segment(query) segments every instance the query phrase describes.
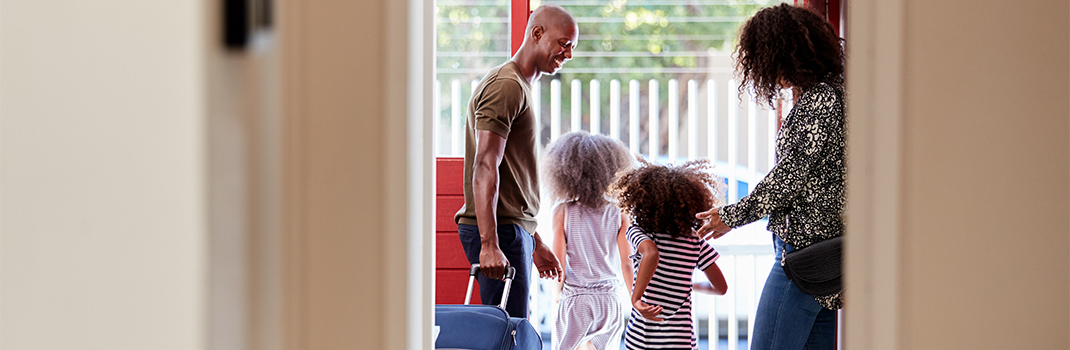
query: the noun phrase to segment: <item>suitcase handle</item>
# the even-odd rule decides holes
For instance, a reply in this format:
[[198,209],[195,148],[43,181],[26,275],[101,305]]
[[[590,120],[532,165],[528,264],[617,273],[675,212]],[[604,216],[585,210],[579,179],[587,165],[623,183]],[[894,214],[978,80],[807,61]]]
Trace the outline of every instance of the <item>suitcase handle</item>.
[[[515,276],[516,271],[514,267],[506,265],[505,283],[502,300],[499,306],[503,309],[505,308],[512,282]],[[470,270],[470,276],[465,296],[465,300],[464,304],[466,305],[470,304],[471,297],[473,289],[473,285],[476,277],[480,270],[480,264],[472,264]]]

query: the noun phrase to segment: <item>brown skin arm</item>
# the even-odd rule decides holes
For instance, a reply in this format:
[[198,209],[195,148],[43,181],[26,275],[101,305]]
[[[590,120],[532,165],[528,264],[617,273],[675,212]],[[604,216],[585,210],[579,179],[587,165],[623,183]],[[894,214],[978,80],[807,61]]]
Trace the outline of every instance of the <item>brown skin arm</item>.
[[555,279],[559,282],[563,282],[564,275],[560,264],[557,257],[551,249],[542,240],[538,232],[534,232],[534,247],[532,256],[534,264],[541,278]]
[[628,290],[628,294],[631,295],[633,289],[632,280],[634,272],[629,256],[631,255],[631,248],[626,236],[628,227],[630,225],[631,219],[629,215],[623,212],[621,216],[622,224],[617,237],[617,243],[620,256],[621,270],[625,285]]
[[[553,251],[563,265],[567,266],[567,256],[566,252],[567,246],[567,242],[565,237],[564,226],[565,212],[564,208],[565,204],[561,204],[554,210],[552,227],[554,235],[552,246]],[[557,287],[553,296],[553,301],[559,301],[564,279],[562,275],[560,282],[555,284]]]
[[710,282],[696,283],[692,285],[693,289],[700,292],[718,295],[724,295],[727,291],[728,286],[722,272],[717,264],[714,263],[704,270],[704,272]]
[[497,223],[496,210],[498,202],[499,176],[498,168],[503,158],[506,144],[506,139],[490,131],[476,129],[476,146],[473,165],[473,191],[475,212],[481,239],[481,248],[479,256],[480,270],[485,277],[502,280],[505,272],[505,267],[509,264],[507,259],[500,248],[497,233]]
[[631,301],[635,309],[645,318],[655,321],[661,321],[664,320],[656,316],[662,312],[662,306],[648,304],[642,301],[642,296],[652,278],[658,264],[660,257],[654,241],[646,240],[641,242],[637,248],[638,252],[642,255],[636,277],[635,285],[631,295]]

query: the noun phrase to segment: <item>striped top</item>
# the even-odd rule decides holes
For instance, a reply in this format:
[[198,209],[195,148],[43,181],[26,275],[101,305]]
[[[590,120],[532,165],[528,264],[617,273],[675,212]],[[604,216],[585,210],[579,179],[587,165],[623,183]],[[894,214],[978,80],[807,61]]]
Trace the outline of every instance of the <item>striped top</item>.
[[617,236],[621,227],[621,211],[613,205],[608,204],[600,208],[592,208],[573,202],[560,204],[565,211],[564,230],[566,241],[566,249],[565,284],[570,287],[589,288],[597,288],[617,285],[623,288],[620,254],[617,243]]
[[630,320],[626,343],[628,349],[695,349],[697,346],[691,318],[691,288],[692,277],[695,269],[704,270],[712,265],[719,257],[719,253],[705,241],[696,236],[684,236],[674,238],[667,234],[659,233],[650,234],[635,225],[627,230],[627,237],[635,253],[631,257],[636,272],[641,258],[637,248],[642,241],[651,240],[656,244],[659,255],[657,267],[642,297],[644,303],[662,306],[663,312],[657,316],[665,320],[661,322],[649,321],[633,309]]

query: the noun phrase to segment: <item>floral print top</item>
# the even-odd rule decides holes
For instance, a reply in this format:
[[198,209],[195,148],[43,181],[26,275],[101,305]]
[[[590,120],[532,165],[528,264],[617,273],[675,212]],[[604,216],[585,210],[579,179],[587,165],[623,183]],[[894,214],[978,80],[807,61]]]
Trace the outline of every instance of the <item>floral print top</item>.
[[[825,239],[842,235],[845,198],[846,157],[845,152],[846,134],[843,85],[823,82],[804,92],[783,122],[777,136],[774,166],[765,178],[755,185],[754,190],[737,203],[721,207],[718,212],[722,221],[730,227],[735,228],[769,216],[768,229],[787,243],[797,248],[802,248]],[[839,293],[831,296],[814,298],[826,308],[837,309],[842,307],[842,299]]]

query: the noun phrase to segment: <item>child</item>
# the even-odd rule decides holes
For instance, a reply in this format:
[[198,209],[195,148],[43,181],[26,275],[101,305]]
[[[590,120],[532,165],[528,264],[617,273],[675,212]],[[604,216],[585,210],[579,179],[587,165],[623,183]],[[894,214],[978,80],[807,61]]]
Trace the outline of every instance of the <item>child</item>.
[[[611,186],[622,209],[633,217],[634,223],[627,231],[627,237],[636,252],[632,257],[635,264],[635,282],[631,296],[633,306],[626,338],[627,349],[698,349],[691,316],[691,289],[723,296],[728,287],[721,271],[715,262],[719,255],[707,242],[697,236],[695,232],[703,223],[695,214],[723,204],[723,183],[709,171],[711,167],[707,160],[688,162],[680,166],[660,166],[644,162],[640,168],[623,175]],[[691,284],[692,273],[695,268],[703,271],[710,282]]]
[[625,310],[620,298],[628,285],[622,271],[628,276],[632,276],[631,265],[625,258],[631,253],[625,235],[625,229],[630,219],[615,206],[607,192],[617,173],[632,168],[634,161],[627,147],[619,141],[600,135],[592,135],[585,132],[573,132],[562,136],[550,146],[543,157],[543,177],[547,181],[551,200],[560,204],[553,210],[553,249],[565,268],[561,297],[552,340],[552,349],[572,350],[589,342],[597,349],[619,349],[625,323]]

